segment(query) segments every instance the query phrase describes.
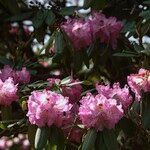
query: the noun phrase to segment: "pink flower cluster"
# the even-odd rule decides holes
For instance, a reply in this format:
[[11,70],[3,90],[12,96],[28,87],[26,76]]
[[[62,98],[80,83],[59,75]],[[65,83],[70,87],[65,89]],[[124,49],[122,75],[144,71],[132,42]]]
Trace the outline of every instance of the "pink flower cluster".
[[94,128],[100,131],[101,131],[105,128],[110,129],[114,128],[116,123],[123,117],[124,112],[121,104],[118,104],[116,99],[112,98],[107,99],[104,95],[100,94],[99,94],[95,96],[88,92],[86,96],[82,98],[81,103],[81,105],[79,109],[79,115],[81,120],[83,124],[84,125],[89,128]]
[[73,104],[79,101],[81,96],[82,90],[82,86],[80,84],[76,84],[78,81],[79,80],[71,80],[70,84],[74,84],[75,85],[69,86],[64,86],[66,85],[62,86],[63,95],[69,97],[69,102]]
[[125,110],[129,107],[132,102],[132,97],[129,92],[129,88],[126,84],[124,87],[125,88],[120,88],[120,84],[118,83],[114,83],[112,88],[111,89],[110,85],[105,86],[103,85],[98,85],[97,83],[96,88],[96,89],[98,92],[100,94],[104,95],[107,99],[112,98],[112,99],[116,99],[118,104],[121,104],[124,110]]
[[95,96],[88,92],[86,96],[82,98],[81,103],[81,105],[79,109],[79,115],[82,122],[86,127],[91,128],[93,127],[100,131],[104,129],[105,128],[109,129],[114,128],[116,123],[123,117],[124,113],[131,103],[132,102],[132,98],[129,93],[129,89],[126,84],[125,87],[121,89],[119,83],[114,83],[113,87],[112,88],[108,85],[106,86],[97,84],[96,87],[98,94]]
[[[64,96],[69,97],[69,102],[73,104],[74,103],[78,102],[80,99],[82,91],[82,86],[76,82],[79,82],[79,80],[70,79],[69,83],[62,85],[61,84],[62,94]],[[54,78],[51,78],[47,79],[49,83],[49,86],[52,87],[55,85],[60,85],[61,81],[60,79]],[[70,84],[70,86],[66,85],[69,84]]]
[[4,136],[0,138],[0,150],[4,150],[8,149],[6,150],[13,149],[13,147],[16,147],[16,149],[27,150],[31,149],[30,148],[30,145],[29,140],[28,140],[26,135],[22,134],[18,134],[18,135],[19,136],[15,137],[10,138],[12,137],[6,137]]
[[40,127],[46,126],[46,125],[50,127],[53,124],[59,127],[62,126],[64,121],[68,118],[69,118],[70,112],[72,105],[68,103],[68,98],[54,92],[47,90],[45,90],[41,92],[37,91],[33,91],[31,96],[29,97],[28,104],[28,111],[27,115],[29,118],[29,122],[30,120],[31,124],[35,124]]
[[123,26],[123,23],[119,21],[114,17],[112,17],[106,18],[104,14],[98,12],[94,12],[89,18],[84,20],[82,19],[69,19],[61,25],[61,28],[66,32],[72,43],[75,49],[80,49],[90,45],[96,39],[100,39],[100,42],[104,43],[109,44],[111,45],[113,49],[115,49],[117,45],[117,39],[121,30]]
[[15,85],[16,83],[25,84],[30,82],[30,75],[29,71],[27,71],[26,67],[23,67],[21,71],[17,71],[13,70],[10,66],[6,65],[4,67],[0,72],[0,78],[3,82],[4,81],[10,77],[13,78]]
[[6,79],[4,82],[0,79],[0,105],[4,105],[6,106],[11,104],[12,102],[17,100],[18,99],[17,92],[18,88],[17,90],[17,85],[15,85],[13,79],[11,78]]
[[135,94],[136,100],[140,101],[142,93],[142,89],[144,92],[150,92],[150,71],[145,69],[140,69],[138,73],[139,74],[132,74],[129,76],[127,78],[128,83],[131,89]]

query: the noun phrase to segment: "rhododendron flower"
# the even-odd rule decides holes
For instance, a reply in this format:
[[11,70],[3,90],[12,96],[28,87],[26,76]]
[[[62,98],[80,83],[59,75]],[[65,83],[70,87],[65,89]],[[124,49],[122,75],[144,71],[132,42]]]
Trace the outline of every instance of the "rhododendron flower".
[[12,69],[9,65],[5,65],[4,67],[0,72],[0,78],[3,82],[4,81],[10,77],[13,78],[15,84],[18,83],[25,84],[30,82],[30,75],[29,71],[27,71],[26,67],[23,67],[21,71],[16,71]]
[[127,77],[128,83],[131,89],[135,94],[136,100],[140,101],[142,93],[142,89],[144,92],[149,92],[150,90],[150,71],[145,69],[140,69],[138,73],[139,74],[131,74],[131,75]]
[[28,111],[27,115],[29,118],[29,122],[30,120],[31,124],[35,124],[40,127],[48,125],[49,127],[54,124],[55,125],[59,127],[62,126],[64,120],[65,121],[68,117],[69,119],[70,111],[72,105],[68,103],[68,98],[54,92],[45,90],[41,92],[37,91],[33,91],[31,96],[29,97],[28,104]]
[[[74,103],[78,102],[81,96],[82,90],[82,86],[79,84],[76,83],[79,82],[78,80],[70,79],[70,82],[66,84],[74,84],[70,86],[69,86],[65,84],[63,85],[61,85],[62,93],[63,96],[69,97],[69,102],[73,104]],[[49,83],[49,87],[51,88],[55,85],[59,85],[61,82],[61,80],[57,78],[48,78],[47,80]]]
[[112,17],[106,18],[104,14],[98,12],[94,12],[89,18],[84,20],[82,19],[68,19],[67,22],[63,23],[61,26],[61,27],[67,34],[73,44],[74,48],[76,49],[80,49],[90,45],[96,39],[101,39],[99,40],[103,43],[110,44],[114,50],[117,46],[117,39],[121,30],[123,27],[123,23],[119,21],[114,17]]
[[10,77],[13,78],[15,77],[15,72],[9,65],[5,65],[4,67],[0,72],[0,78],[3,82]]
[[17,90],[17,85],[15,85],[13,79],[11,78],[6,79],[4,82],[0,79],[0,105],[4,105],[6,106],[11,104],[12,102],[17,100],[18,99],[17,92],[18,88]]
[[102,131],[104,128],[111,129],[115,127],[115,124],[117,124],[119,120],[123,117],[124,112],[121,104],[118,104],[116,100],[112,98],[107,99],[106,97],[101,94],[94,96],[90,93],[86,93],[88,94],[86,96],[82,98],[81,103],[81,105],[79,109],[79,115],[81,120],[83,124],[84,125],[89,128],[94,128],[100,131]]
[[84,133],[82,129],[75,127],[71,127],[69,128],[64,130],[64,134],[67,139],[68,137],[68,140],[73,142],[80,143],[82,141],[82,137]]
[[[80,99],[82,91],[82,86],[79,84],[75,84],[71,86],[62,86],[62,89],[63,95],[69,97],[69,102],[73,104],[74,103],[78,102]],[[79,81],[77,80],[72,80],[71,83],[75,83]]]
[[29,71],[27,71],[26,67],[23,67],[21,71],[16,71],[16,74],[18,82],[22,84],[25,84],[30,82],[30,75]]
[[90,22],[93,34],[93,38],[94,37],[100,38],[100,41],[103,43],[109,44],[110,42],[110,46],[111,45],[113,49],[115,49],[117,45],[117,39],[121,30],[123,27],[123,23],[119,21],[114,17],[112,17],[106,18],[104,14],[97,12],[95,12],[90,16],[89,21]]
[[48,87],[49,86],[51,88],[55,85],[59,85],[61,81],[60,79],[56,78],[48,78],[47,80],[49,83]]
[[75,49],[80,49],[90,45],[92,42],[92,34],[90,26],[90,24],[84,20],[80,19],[68,19],[67,22],[66,22],[61,26],[64,31],[66,32],[70,39]]
[[127,109],[132,102],[132,97],[129,92],[129,88],[126,84],[124,87],[125,88],[120,88],[120,84],[118,83],[114,83],[112,88],[111,89],[110,85],[105,86],[103,85],[98,85],[97,83],[96,88],[96,89],[98,92],[98,93],[103,95],[107,98],[109,99],[110,98],[116,99],[118,103],[119,103],[124,107],[122,108]]
[[64,123],[63,127],[62,127],[65,137],[69,139],[68,140],[73,142],[80,143],[82,138],[83,132],[84,134],[83,130],[77,127],[75,127],[75,124],[81,124],[81,122],[78,117],[79,107],[79,106],[76,102],[74,105],[73,103],[73,107],[72,105],[70,116],[69,119],[67,119]]

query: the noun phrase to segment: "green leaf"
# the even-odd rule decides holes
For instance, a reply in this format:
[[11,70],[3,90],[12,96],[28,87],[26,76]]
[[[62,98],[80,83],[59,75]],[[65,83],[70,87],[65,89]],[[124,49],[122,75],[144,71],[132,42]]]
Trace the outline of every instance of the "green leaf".
[[28,125],[28,137],[31,147],[34,148],[35,138],[35,136],[37,128],[35,125],[29,124]]
[[116,53],[114,54],[113,55],[113,56],[118,57],[139,57],[138,54],[134,53],[135,54],[131,53]]
[[92,81],[84,80],[82,84],[85,85],[92,85],[94,83],[90,82]]
[[18,14],[20,10],[19,9],[18,5],[17,0],[0,0],[0,3],[13,14]]
[[5,66],[6,64],[11,66],[13,63],[12,61],[4,57],[0,57],[0,63],[4,64]]
[[88,55],[86,51],[83,51],[83,55],[82,53],[83,57],[83,61],[87,68],[89,68],[90,63],[89,65],[89,59]]
[[64,140],[64,136],[62,130],[54,126],[51,127],[50,136],[49,144],[50,146],[50,150],[63,150],[65,145],[64,146],[65,141]]
[[147,10],[140,13],[141,18],[142,17],[147,20],[149,20],[150,18],[150,10]]
[[98,132],[95,145],[95,150],[107,150],[106,144],[104,143],[103,132]]
[[103,136],[105,145],[106,143],[107,150],[118,150],[118,146],[117,137],[114,131],[115,130],[103,130]]
[[9,106],[1,106],[1,116],[3,121],[6,120],[12,120],[12,109],[11,105]]
[[129,21],[125,20],[124,23],[124,27],[122,31],[123,33],[130,32],[134,32],[135,30],[135,21]]
[[142,51],[143,49],[143,47],[142,47],[136,43],[134,44],[134,48],[138,53]]
[[47,25],[53,25],[54,24],[56,20],[55,15],[50,9],[47,14],[47,16],[45,22]]
[[93,0],[95,1],[91,0],[85,0],[84,3],[84,7],[87,8],[91,7],[95,9],[99,10],[104,8],[106,4],[106,0]]
[[61,31],[58,31],[55,36],[55,47],[56,51],[58,54],[62,53],[64,46],[64,42],[63,33],[62,35]]
[[69,6],[71,7],[66,7],[61,9],[60,14],[64,16],[74,15],[72,14],[77,10],[78,10],[82,8],[75,6]]
[[38,11],[32,21],[33,21],[33,25],[36,29],[37,28],[41,27],[45,20],[47,16],[48,11],[46,10],[38,10]]
[[62,80],[61,79],[61,84],[67,84],[71,82],[72,78],[70,75],[69,77],[67,77]]
[[146,129],[150,129],[150,93],[144,93],[142,99],[142,120],[143,124]]
[[119,128],[123,130],[123,131],[126,135],[131,137],[135,135],[136,127],[136,125],[132,120],[125,117],[123,117],[119,122],[118,124]]
[[147,5],[150,5],[150,0],[148,0],[146,1],[142,2]]
[[97,133],[95,129],[90,129],[86,135],[84,141],[83,140],[82,150],[92,150],[94,148],[95,142],[97,135]]
[[48,128],[44,127],[40,128],[38,128],[36,132],[35,139],[35,149],[39,150],[43,150],[41,149],[45,148],[48,138]]
[[22,21],[30,18],[33,14],[33,12],[28,12],[24,13],[21,13],[11,17],[5,20],[8,21],[12,21],[10,22],[18,21]]

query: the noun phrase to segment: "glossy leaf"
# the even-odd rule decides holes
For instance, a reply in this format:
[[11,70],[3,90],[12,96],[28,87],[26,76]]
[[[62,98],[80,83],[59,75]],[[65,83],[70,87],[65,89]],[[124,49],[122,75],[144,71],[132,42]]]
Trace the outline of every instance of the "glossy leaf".
[[95,129],[90,129],[87,133],[83,142],[82,149],[83,150],[92,150],[93,149],[95,145],[95,141],[97,136],[97,133]]
[[40,150],[44,149],[46,145],[48,138],[48,128],[44,127],[42,128],[38,128],[36,132],[35,139],[35,149]]
[[64,46],[64,41],[63,34],[60,32],[62,31],[58,31],[55,36],[55,45],[56,53],[62,53]]
[[150,93],[145,93],[143,94],[142,103],[143,107],[142,110],[142,121],[145,128],[150,129]]
[[114,130],[104,130],[103,132],[103,136],[104,142],[107,148],[107,150],[113,150],[111,149],[115,150],[118,150],[118,146],[117,137]]
[[53,25],[54,24],[56,19],[55,20],[55,15],[50,9],[47,13],[47,16],[45,21],[47,25]]
[[61,131],[62,130],[54,126],[52,126],[51,129],[50,134],[50,138],[49,142],[50,150],[63,150],[65,145],[63,144],[65,144],[63,132]]

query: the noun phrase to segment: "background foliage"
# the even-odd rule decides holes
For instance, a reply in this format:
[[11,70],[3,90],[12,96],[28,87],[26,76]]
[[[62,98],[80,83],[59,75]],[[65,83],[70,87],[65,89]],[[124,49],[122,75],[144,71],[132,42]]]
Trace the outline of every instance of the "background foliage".
[[[59,78],[66,82],[70,76],[81,81],[84,89],[82,95],[84,95],[85,91],[93,89],[96,82],[105,83],[111,83],[118,82],[122,85],[126,84],[126,77],[132,73],[136,73],[141,68],[150,69],[150,42],[149,38],[150,32],[150,1],[136,0],[85,0],[83,6],[76,5],[68,7],[67,8],[65,0],[61,1],[57,0],[56,5],[49,9],[40,9],[37,7],[30,8],[21,0],[0,0],[0,67],[2,68],[6,64],[17,70],[18,70],[25,66],[30,71],[31,79],[29,84],[23,85],[19,88],[19,103],[16,102],[12,104],[13,117],[9,116],[7,108],[5,116],[7,118],[3,121],[1,112],[0,133],[0,137],[7,136],[11,139],[21,133],[24,134],[28,134],[30,145],[29,149],[33,148],[35,144],[37,149],[42,149],[43,145],[47,144],[45,149],[58,150],[68,149],[99,150],[115,150],[119,149],[128,150],[132,150],[136,149],[142,150],[146,150],[150,149],[150,98],[149,93],[144,93],[142,104],[134,103],[131,110],[121,120],[117,125],[115,130],[106,130],[97,133],[93,130],[85,130],[82,142],[79,143],[69,142],[64,139],[62,132],[59,128],[53,127],[45,131],[40,129],[36,132],[37,127],[30,124],[26,116],[27,110],[26,102],[30,93],[34,90],[41,90],[47,86],[46,78]],[[66,20],[66,16],[72,17],[82,17],[87,16],[90,11],[78,11],[81,9],[89,9],[96,10],[101,10],[107,17],[114,16],[119,20],[123,21],[124,26],[118,39],[117,49],[114,50],[110,47],[104,44],[99,45],[98,41],[81,51],[74,51],[70,41],[66,34],[60,29],[60,24]],[[49,143],[46,143],[46,131],[50,133],[47,138],[51,139]],[[16,144],[10,149],[19,149]],[[141,114],[137,111],[143,107]],[[36,144],[34,139],[41,142]]]

